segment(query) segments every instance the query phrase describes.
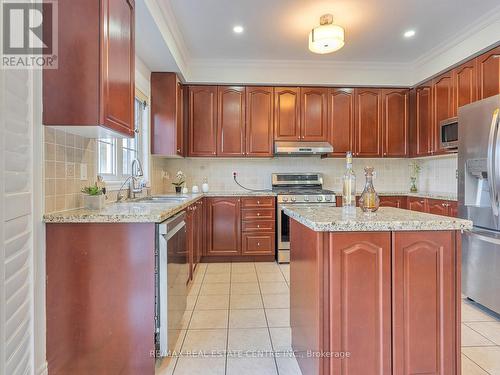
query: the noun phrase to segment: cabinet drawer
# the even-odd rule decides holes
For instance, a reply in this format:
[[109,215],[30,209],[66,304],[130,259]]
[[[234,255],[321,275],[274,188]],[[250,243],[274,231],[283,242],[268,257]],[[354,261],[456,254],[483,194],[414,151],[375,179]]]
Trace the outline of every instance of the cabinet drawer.
[[266,221],[262,220],[257,220],[255,221],[246,221],[242,222],[242,231],[245,232],[274,232],[275,230],[275,222],[270,220]]
[[245,198],[241,198],[241,204],[242,208],[274,208],[275,197],[247,197]]
[[242,220],[246,221],[247,220],[274,220],[275,218],[275,210],[273,209],[245,209],[243,210],[242,211]]
[[275,246],[275,233],[242,233],[242,253],[245,255],[270,255],[274,254]]

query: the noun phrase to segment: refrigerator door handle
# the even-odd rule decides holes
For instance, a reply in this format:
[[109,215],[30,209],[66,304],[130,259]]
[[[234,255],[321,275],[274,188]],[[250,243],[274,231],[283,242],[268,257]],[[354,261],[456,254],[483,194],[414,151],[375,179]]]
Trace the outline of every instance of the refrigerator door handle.
[[497,212],[500,212],[500,175],[497,170],[500,165],[500,138],[499,133],[500,115],[499,117],[500,108],[497,108],[494,112],[492,121],[495,125],[494,126],[497,130],[495,142],[495,165],[494,163],[495,191],[496,201],[495,201],[497,208]]
[[498,203],[496,188],[496,176],[495,169],[496,159],[499,150],[494,150],[495,144],[495,137],[497,136],[498,118],[499,111],[500,110],[496,109],[493,114],[490,130],[488,144],[488,158],[487,163],[489,188],[489,192],[491,204],[492,209],[494,216],[499,216]]

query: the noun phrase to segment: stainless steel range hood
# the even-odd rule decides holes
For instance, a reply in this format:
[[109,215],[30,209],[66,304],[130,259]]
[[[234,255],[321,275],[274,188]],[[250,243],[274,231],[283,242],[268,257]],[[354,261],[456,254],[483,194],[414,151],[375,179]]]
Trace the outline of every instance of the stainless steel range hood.
[[309,155],[324,155],[333,152],[333,147],[330,143],[326,142],[309,142],[287,141],[276,141],[274,146],[274,155],[287,155],[291,156],[296,155],[300,155],[304,156]]

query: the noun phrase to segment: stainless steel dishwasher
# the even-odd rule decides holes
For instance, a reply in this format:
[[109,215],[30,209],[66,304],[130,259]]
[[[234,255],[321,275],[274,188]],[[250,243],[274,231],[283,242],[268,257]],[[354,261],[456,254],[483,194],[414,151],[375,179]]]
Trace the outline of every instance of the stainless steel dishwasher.
[[183,212],[157,225],[156,248],[156,336],[156,357],[166,357],[172,352],[180,332],[183,315],[186,309],[187,299],[187,283],[189,279],[189,264],[186,237],[186,230],[185,213]]

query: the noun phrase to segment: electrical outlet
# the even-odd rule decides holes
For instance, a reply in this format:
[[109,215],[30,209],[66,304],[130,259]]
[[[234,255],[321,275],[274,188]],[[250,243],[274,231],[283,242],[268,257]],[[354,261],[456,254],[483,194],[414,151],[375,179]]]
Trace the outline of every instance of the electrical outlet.
[[88,179],[87,172],[87,165],[86,163],[82,163],[81,165],[80,163],[80,180],[86,180]]

